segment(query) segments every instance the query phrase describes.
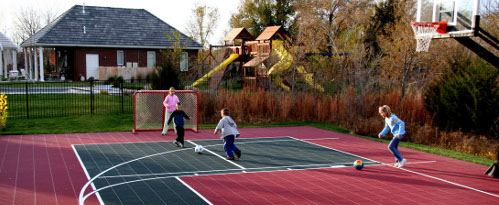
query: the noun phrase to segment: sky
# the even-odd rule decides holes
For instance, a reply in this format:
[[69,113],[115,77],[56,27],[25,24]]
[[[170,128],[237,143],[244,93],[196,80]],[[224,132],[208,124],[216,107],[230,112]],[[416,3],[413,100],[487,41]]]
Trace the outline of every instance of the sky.
[[17,14],[21,8],[31,8],[42,11],[54,11],[58,16],[75,5],[97,6],[123,8],[145,9],[165,22],[177,29],[186,34],[186,27],[187,23],[192,16],[192,9],[194,9],[196,4],[204,5],[219,9],[220,17],[214,34],[209,40],[210,44],[220,44],[225,36],[231,29],[228,24],[231,14],[236,12],[240,1],[238,0],[149,0],[0,0],[0,27],[0,31],[5,32],[6,30],[6,35],[12,39],[12,31]]

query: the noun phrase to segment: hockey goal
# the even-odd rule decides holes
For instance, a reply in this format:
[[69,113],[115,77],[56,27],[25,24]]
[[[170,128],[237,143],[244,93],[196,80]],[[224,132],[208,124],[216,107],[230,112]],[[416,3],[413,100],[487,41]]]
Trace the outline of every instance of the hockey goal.
[[[134,93],[133,99],[134,119],[134,127],[132,132],[135,133],[138,131],[158,131],[163,129],[163,127],[166,109],[163,105],[163,101],[170,92],[167,90],[142,90]],[[184,129],[198,132],[198,94],[196,91],[186,90],[176,90],[174,95],[177,95],[182,106],[182,110],[192,119],[188,120],[184,119]]]

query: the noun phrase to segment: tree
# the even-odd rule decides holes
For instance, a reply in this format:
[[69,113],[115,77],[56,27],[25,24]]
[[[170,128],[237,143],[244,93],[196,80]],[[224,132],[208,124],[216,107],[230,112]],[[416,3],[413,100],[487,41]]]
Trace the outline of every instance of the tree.
[[[364,41],[368,50],[367,54],[373,56],[379,56],[382,52],[382,51],[379,45],[379,36],[387,35],[390,36],[394,27],[394,23],[400,19],[398,11],[399,2],[395,0],[386,0],[388,1],[383,1],[375,5],[375,12],[372,16],[368,27],[366,31],[366,35]],[[371,57],[367,57],[368,59]]]
[[41,19],[40,15],[37,11],[32,8],[21,8],[19,12],[16,17],[17,17],[17,19],[15,23],[14,40],[18,44],[22,43],[23,42],[33,35],[39,30],[42,28]]
[[216,8],[209,7],[205,5],[196,5],[192,11],[192,15],[191,19],[187,22],[187,33],[192,36],[194,40],[198,41],[206,49],[209,45],[208,38],[213,35],[215,29],[219,19],[220,15],[218,9]]
[[6,24],[5,25],[6,20],[5,22],[5,17],[3,13],[0,13],[0,32],[1,32],[6,35],[8,35],[7,31],[9,30]]
[[174,41],[172,49],[162,51],[163,56],[163,60],[161,63],[160,67],[158,67],[147,77],[150,81],[150,85],[153,90],[167,90],[171,87],[178,89],[183,89],[183,84],[177,71],[179,69],[182,58],[182,54],[184,50],[188,44],[192,39],[188,39],[184,42],[180,41],[180,32],[174,32],[170,34],[166,33],[165,36],[167,38]]
[[[295,33],[293,53],[326,53],[332,55],[328,57],[321,55],[306,57],[307,71],[315,73],[313,78],[323,82],[329,87],[329,91],[335,92],[343,90],[347,85],[348,79],[355,73],[350,69],[346,69],[353,64],[346,63],[348,59],[353,60],[354,58],[347,57],[346,53],[353,57],[356,49],[363,46],[358,45],[359,41],[362,37],[364,29],[369,17],[366,13],[370,4],[370,0],[353,1],[332,0],[305,0],[295,5],[296,13],[296,29]],[[301,60],[306,56],[300,56]]]
[[[499,87],[498,85],[499,71],[484,61],[476,57],[469,57],[472,55],[461,51],[456,51],[453,56],[448,58],[448,67],[439,79],[435,81],[425,89],[424,96],[424,105],[435,117],[435,122],[442,128],[449,128],[453,130],[461,129],[465,131],[477,131],[483,133],[489,132],[491,136],[494,136],[495,128],[494,122],[497,123],[499,112]],[[496,140],[499,136],[495,135]]]
[[254,36],[257,36],[268,26],[282,25],[286,30],[291,26],[295,12],[293,8],[293,4],[296,0],[241,0],[241,3],[238,8],[239,13],[232,14],[228,24],[233,28],[244,27]]
[[[20,44],[32,36],[38,31],[46,25],[47,25],[56,19],[57,13],[55,9],[36,10],[31,7],[25,7],[20,9],[18,14],[16,15],[16,19],[14,27],[13,40],[18,44]],[[48,71],[52,71],[51,65],[50,60],[50,56],[53,55],[54,49],[52,48],[43,48],[44,64],[44,70]]]

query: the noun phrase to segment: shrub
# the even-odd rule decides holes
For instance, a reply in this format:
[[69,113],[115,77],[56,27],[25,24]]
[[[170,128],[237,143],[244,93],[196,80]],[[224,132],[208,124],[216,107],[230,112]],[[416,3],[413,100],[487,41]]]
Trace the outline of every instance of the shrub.
[[151,87],[154,90],[167,90],[171,87],[173,87],[177,89],[181,89],[183,88],[177,70],[177,66],[175,66],[174,62],[169,61],[165,61],[162,65],[153,72],[151,73],[149,78]]
[[113,84],[116,78],[116,76],[112,76],[108,77],[108,78],[104,83],[104,84],[109,85]]
[[117,78],[116,76],[114,83],[113,81],[113,86],[118,88],[120,87],[120,83],[121,85],[124,81],[123,77],[122,76],[118,76]]
[[435,121],[440,128],[450,128],[451,130],[476,131],[480,133],[492,133],[494,129],[494,122],[499,114],[499,90],[498,83],[499,71],[482,61],[463,58],[462,56],[456,56],[453,58],[449,59],[449,68],[445,70],[440,79],[437,80],[428,86],[423,94],[424,98],[424,105],[435,117]]
[[139,83],[144,79],[142,73],[137,73],[136,78],[137,82],[139,82]]
[[0,96],[0,131],[1,131],[5,128],[6,124],[6,122],[8,115],[7,108],[8,110],[7,103],[7,95],[6,97],[5,93],[1,93]]
[[100,94],[107,95],[109,95],[109,92],[106,90],[100,90]]

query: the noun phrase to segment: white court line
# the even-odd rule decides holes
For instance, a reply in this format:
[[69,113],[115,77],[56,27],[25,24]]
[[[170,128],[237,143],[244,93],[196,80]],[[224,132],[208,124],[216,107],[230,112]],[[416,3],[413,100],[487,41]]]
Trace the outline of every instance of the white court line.
[[[425,174],[414,171],[409,170],[404,168],[398,168],[415,174],[416,174],[434,179],[451,184],[464,188],[468,189],[482,193],[496,197],[498,197],[499,199],[499,195],[498,195],[484,191],[471,187],[453,182],[445,180],[440,178]],[[428,161],[426,162],[415,162],[411,164],[422,163],[432,163],[437,161]],[[356,156],[359,156],[349,153],[346,154],[348,154]],[[388,165],[390,164],[380,163],[384,165]],[[338,150],[335,150],[344,153],[347,153]],[[369,160],[373,161],[377,162],[374,160],[369,159]],[[325,147],[321,145],[317,145],[323,147]],[[313,144],[315,143],[307,142]],[[333,148],[328,148],[331,149]]]
[[287,136],[293,139],[297,139],[296,140],[311,144],[313,145],[322,147],[328,149],[343,153],[345,154],[354,156],[365,159],[375,162],[383,164],[385,164],[374,160],[363,157],[361,157],[361,156],[346,152],[342,151],[332,148],[328,147],[318,144],[313,143],[311,142],[305,141],[301,139],[296,138],[289,136]]
[[178,177],[175,177],[177,180],[181,182],[181,183],[192,191],[207,203],[210,205],[213,205],[213,203],[212,203],[203,196],[198,192],[182,180]]
[[[208,149],[204,149],[208,152],[218,157],[219,158],[220,158],[242,169],[246,169],[246,168],[230,160],[224,159],[226,158]],[[199,144],[193,143],[195,142],[187,141],[196,146]]]
[[[91,178],[88,172],[87,173],[87,169],[83,163],[79,155],[74,146],[75,145],[71,145],[79,161],[88,180],[92,179]],[[104,203],[99,193],[96,193],[96,195],[100,204],[104,204]],[[96,190],[96,188],[94,184],[95,183],[91,183],[91,187],[95,190]]]
[[498,195],[484,191],[474,188],[464,185],[449,181],[436,177],[429,175],[421,173],[414,171],[409,170],[404,168],[398,168],[415,174],[416,174],[427,177],[441,181],[454,185],[467,189],[468,189],[482,193],[493,196],[499,198],[499,195]]
[[299,139],[302,140],[312,141],[315,140],[326,140],[337,139],[341,139],[339,138],[315,138],[313,139]]
[[[343,164],[349,164],[351,163],[335,163],[333,164],[328,163],[324,164],[318,164],[296,165],[275,166],[267,167],[257,167],[253,168],[235,169],[229,169],[213,170],[203,171],[181,172],[165,172],[161,173],[141,174],[119,175],[105,176],[99,177],[103,179],[106,178],[115,178],[138,177],[159,176],[166,175],[170,175],[189,176],[189,174],[193,174],[197,175],[205,173],[218,172],[240,171],[245,172],[243,171],[255,170],[274,169],[287,168],[285,169],[300,167],[311,167],[315,168],[317,167],[321,168],[336,167],[345,167],[345,165]],[[366,162],[363,164],[368,164],[375,163],[377,162]],[[381,165],[385,165],[383,164],[378,164]],[[373,165],[371,166],[375,166],[377,165]]]
[[[121,163],[107,169],[96,175],[92,178],[84,185],[80,191],[79,198],[79,205],[83,205],[85,200],[90,196],[95,193],[96,193],[103,188],[93,191],[86,195],[84,195],[84,191],[88,188],[89,185],[93,185],[93,181],[95,180],[109,171],[132,162],[137,161],[142,159],[160,155],[180,151],[188,150],[194,148],[188,148],[186,149],[182,149],[170,151],[167,151],[154,154],[145,156],[131,160],[124,162]],[[261,141],[256,140],[252,142],[245,142],[248,143],[258,143],[263,141]],[[222,144],[216,144],[214,145],[208,145],[204,147],[218,146]],[[75,147],[72,144],[73,148]],[[257,139],[259,138],[255,138],[253,139]],[[277,141],[279,140],[274,140]]]
[[[173,176],[155,177],[143,179],[140,179],[129,181],[122,182],[102,187],[89,193],[84,197],[85,199],[89,197],[91,195],[95,193],[97,193],[105,189],[106,189],[118,186],[137,182],[141,182],[153,180],[163,179],[181,177],[192,177],[191,173],[188,175]],[[342,168],[346,166],[342,165],[336,165],[338,166],[331,165],[326,166],[322,167],[317,167],[302,169],[298,169],[301,170],[310,170],[328,168]],[[283,169],[279,170],[273,170],[257,172],[260,173],[272,172],[289,171],[293,171],[297,169]],[[225,175],[236,174],[241,174],[239,173],[221,173],[217,174],[213,174],[209,176]],[[258,168],[247,168],[247,170],[250,169],[260,169]],[[245,173],[247,172],[245,171],[241,171]],[[278,168],[276,167],[270,167],[273,168]],[[297,166],[292,166],[295,167]]]
[[[185,150],[191,149],[193,148],[187,148],[189,149],[176,150],[172,151],[168,151],[145,156],[125,162],[123,162],[119,164],[109,168],[98,174],[89,180],[82,188],[80,192],[79,199],[79,205],[83,205],[85,200],[90,196],[95,193],[98,194],[98,192],[104,189],[124,184],[131,183],[137,181],[144,181],[149,180],[151,179],[141,180],[136,180],[129,182],[124,183],[120,183],[104,187],[101,188],[96,190],[94,185],[93,184],[93,181],[111,170],[123,165],[136,161],[146,158],[169,153]],[[264,140],[260,141],[256,140],[248,142],[239,142],[238,144],[258,143],[267,142],[291,141],[296,141],[296,139],[289,137],[292,140]],[[91,185],[94,189],[94,191],[91,192],[84,196],[84,192],[89,185]],[[210,145],[204,147],[216,146],[220,145],[222,144],[214,144],[216,145]],[[269,139],[274,138],[278,138],[276,137],[268,137]],[[249,139],[260,139],[258,138],[246,138]],[[165,177],[155,177],[158,178],[167,178]],[[72,145],[75,152],[76,152],[73,145]],[[88,172],[87,174],[86,172],[87,176],[88,178]],[[281,137],[285,137],[287,136],[283,136]],[[242,167],[245,169],[247,168]],[[110,143],[105,143],[108,144]],[[81,160],[80,161],[82,164]],[[292,166],[295,167],[297,166]]]
[[[318,146],[333,150],[343,153],[360,157],[361,158],[367,159],[367,158],[356,155],[338,150],[327,147],[313,143],[304,141],[300,139],[292,138],[294,137],[287,136],[293,140],[268,140],[264,141],[264,140],[260,141],[256,140],[252,142],[239,142],[238,144],[256,143],[267,142],[291,141],[301,141],[312,144]],[[159,179],[167,178],[171,178],[174,176],[168,176],[166,177],[157,177],[124,182],[103,187],[90,193],[83,198],[85,199],[91,195],[100,191],[111,187],[118,186],[124,184],[132,183],[140,181],[145,181]],[[153,155],[149,155],[117,165],[116,166],[104,171],[104,172],[99,174],[90,180],[87,184],[90,183],[98,177],[102,175],[112,169],[127,163],[149,157]],[[240,173],[222,173],[220,174],[213,174],[216,175],[238,174]],[[346,167],[343,165],[337,166],[329,165],[332,168]],[[262,171],[265,172],[286,171],[288,170],[271,170],[269,171]],[[427,162],[411,162],[414,163],[432,163],[432,160]],[[327,167],[315,167],[309,169],[321,169]],[[389,165],[387,164],[378,162],[374,160],[368,159],[369,160],[379,163],[383,165]],[[214,145],[208,145],[204,147],[217,146],[222,144],[216,144]],[[154,156],[161,154],[165,154],[169,152],[160,153],[154,154]],[[183,151],[181,150],[176,150],[170,152]],[[245,138],[248,139],[259,139],[257,138]],[[248,168],[244,170],[249,170],[254,168]],[[333,138],[322,138],[325,139],[335,139]],[[297,167],[297,165],[292,166],[287,167]],[[278,167],[268,167],[271,168],[280,168]],[[89,185],[85,185],[84,189],[85,188]],[[320,139],[313,139],[318,141]],[[313,166],[312,164],[307,166]],[[300,170],[306,170],[305,168]],[[180,177],[179,175],[174,177]],[[256,168],[259,169],[264,169],[262,168]],[[185,175],[188,176],[193,176],[191,175]],[[487,193],[482,191],[480,192]],[[491,194],[494,196],[498,196]],[[272,137],[275,138],[277,137]],[[182,149],[185,150],[187,149]],[[245,172],[247,171],[242,171]],[[111,177],[113,176],[108,176]],[[105,177],[100,177],[103,178]]]

